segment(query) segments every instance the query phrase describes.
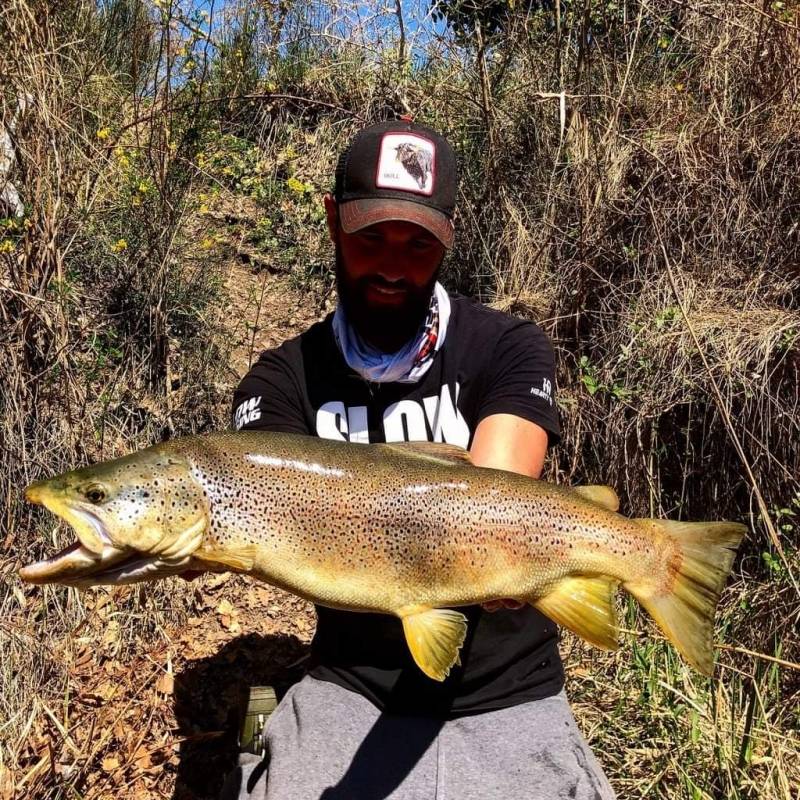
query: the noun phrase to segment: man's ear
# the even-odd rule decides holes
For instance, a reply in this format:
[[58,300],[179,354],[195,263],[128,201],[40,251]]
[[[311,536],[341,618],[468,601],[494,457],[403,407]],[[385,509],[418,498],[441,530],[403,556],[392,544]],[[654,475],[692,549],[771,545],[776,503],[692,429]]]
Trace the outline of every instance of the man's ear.
[[326,193],[324,197],[324,204],[326,213],[327,223],[330,238],[332,242],[336,243],[336,235],[338,219],[338,211],[336,202],[331,193]]

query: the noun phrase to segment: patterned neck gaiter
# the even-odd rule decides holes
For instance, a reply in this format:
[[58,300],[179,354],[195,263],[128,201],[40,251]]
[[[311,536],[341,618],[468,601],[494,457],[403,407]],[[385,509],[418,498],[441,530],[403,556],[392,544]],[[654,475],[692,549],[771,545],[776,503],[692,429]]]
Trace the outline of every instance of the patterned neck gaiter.
[[391,354],[383,353],[364,341],[348,322],[341,303],[337,308],[333,318],[333,331],[338,346],[348,366],[368,381],[379,383],[417,383],[431,366],[436,353],[444,343],[451,310],[449,295],[438,281],[434,288],[427,316],[417,335],[398,351]]

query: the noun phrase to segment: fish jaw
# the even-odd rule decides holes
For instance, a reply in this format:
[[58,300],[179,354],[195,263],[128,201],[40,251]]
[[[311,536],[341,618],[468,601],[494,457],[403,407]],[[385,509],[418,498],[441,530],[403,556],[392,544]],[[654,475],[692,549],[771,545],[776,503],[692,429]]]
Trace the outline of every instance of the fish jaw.
[[35,584],[70,583],[103,570],[129,556],[125,551],[110,547],[106,549],[104,553],[99,555],[89,550],[79,542],[75,542],[55,555],[21,568],[18,573],[24,581]]
[[103,585],[119,585],[151,580],[183,572],[188,567],[191,557],[171,559],[112,548],[102,556],[98,557],[76,542],[54,556],[19,569],[20,578],[27,582],[40,585],[56,583],[81,588]]

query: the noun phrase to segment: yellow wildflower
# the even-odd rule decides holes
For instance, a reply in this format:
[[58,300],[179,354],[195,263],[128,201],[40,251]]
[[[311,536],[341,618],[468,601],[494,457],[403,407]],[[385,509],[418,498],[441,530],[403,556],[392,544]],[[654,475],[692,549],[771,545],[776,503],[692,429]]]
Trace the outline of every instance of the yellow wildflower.
[[120,166],[127,169],[130,165],[130,160],[125,151],[121,146],[117,146],[114,150],[114,154]]
[[0,254],[10,253],[15,250],[15,244],[10,240],[7,239],[0,242]]
[[146,194],[149,190],[149,185],[144,181],[140,181],[137,187],[137,191],[143,194]]
[[107,127],[103,127],[97,130],[96,135],[97,139],[101,141],[106,141],[110,137],[111,133],[111,129]]
[[201,249],[208,250],[214,247],[216,243],[215,239],[212,237],[205,237],[201,242]]
[[142,199],[141,195],[137,194],[131,197],[131,205],[134,207],[141,207],[142,203]]
[[306,184],[299,180],[291,176],[287,181],[287,185],[290,190],[295,193],[301,195],[306,192]]
[[207,203],[202,203],[199,207],[199,213],[203,214],[207,214],[209,211],[209,207]]
[[111,249],[113,253],[120,253],[126,250],[128,246],[126,239],[119,239],[112,247]]

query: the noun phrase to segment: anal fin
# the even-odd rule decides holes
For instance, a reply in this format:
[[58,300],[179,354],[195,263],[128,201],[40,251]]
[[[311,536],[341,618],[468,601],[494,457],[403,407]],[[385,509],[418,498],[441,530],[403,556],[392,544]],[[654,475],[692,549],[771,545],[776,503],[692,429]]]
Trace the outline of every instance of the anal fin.
[[556,622],[572,631],[592,644],[608,650],[618,649],[618,630],[614,605],[614,595],[618,582],[604,576],[591,578],[573,577],[562,580],[555,589],[545,596],[531,601],[534,606]]
[[400,612],[406,638],[411,654],[419,668],[429,677],[438,681],[443,681],[454,664],[458,663],[460,649],[464,641],[467,629],[466,618],[462,613],[449,609],[432,609],[421,606],[415,606]]

